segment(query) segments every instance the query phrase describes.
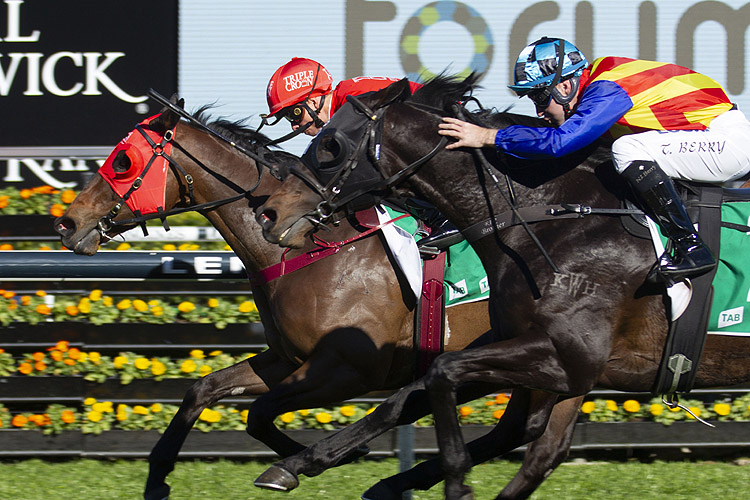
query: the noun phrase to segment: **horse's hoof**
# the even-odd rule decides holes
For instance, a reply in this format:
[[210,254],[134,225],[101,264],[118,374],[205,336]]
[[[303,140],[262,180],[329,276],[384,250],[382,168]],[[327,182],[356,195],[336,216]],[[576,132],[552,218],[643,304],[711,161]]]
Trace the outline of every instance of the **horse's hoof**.
[[361,500],[402,500],[402,492],[394,492],[384,481],[380,481],[374,485],[361,495]]
[[167,484],[163,484],[157,488],[144,492],[144,500],[168,500],[170,493],[170,488]]
[[273,465],[263,473],[255,480],[254,485],[261,488],[279,491],[289,491],[295,489],[299,484],[299,482],[296,475],[277,465]]

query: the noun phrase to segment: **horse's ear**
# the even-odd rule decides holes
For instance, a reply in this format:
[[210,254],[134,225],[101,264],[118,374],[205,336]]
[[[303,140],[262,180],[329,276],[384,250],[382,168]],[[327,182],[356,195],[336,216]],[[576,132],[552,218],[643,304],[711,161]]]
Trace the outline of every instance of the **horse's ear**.
[[[179,115],[167,107],[163,107],[160,114],[149,122],[149,127],[153,130],[157,132],[163,133],[174,128],[179,120]],[[179,98],[176,93],[171,96],[170,101],[171,103],[176,105],[182,109],[184,109],[184,98]]]
[[373,96],[375,100],[371,102],[371,106],[376,109],[386,106],[397,101],[402,101],[408,98],[412,95],[408,78],[404,78],[376,92]]

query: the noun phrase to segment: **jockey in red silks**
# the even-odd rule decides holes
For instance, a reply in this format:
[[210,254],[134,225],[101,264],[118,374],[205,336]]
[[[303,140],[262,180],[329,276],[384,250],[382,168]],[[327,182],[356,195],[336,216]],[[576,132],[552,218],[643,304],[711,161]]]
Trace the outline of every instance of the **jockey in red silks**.
[[[318,62],[305,58],[294,58],[276,70],[268,84],[266,94],[269,112],[263,119],[274,116],[286,118],[295,132],[315,136],[328,121],[333,114],[345,103],[347,95],[359,95],[385,88],[399,79],[382,77],[358,77],[341,81],[333,88],[333,79],[329,72]],[[428,246],[439,239],[459,236],[458,230],[432,205],[410,197],[405,208],[431,228],[430,236],[419,241],[420,246]],[[409,82],[412,93],[422,86],[418,82]]]
[[673,243],[674,255],[662,254],[655,271],[668,281],[701,274],[713,269],[716,263],[714,256],[697,233],[671,178],[720,183],[737,179],[750,172],[750,122],[731,102],[722,87],[711,78],[683,67],[672,64],[619,57],[602,57],[589,65],[581,52],[571,43],[562,39],[545,37],[529,45],[521,52],[515,65],[513,90],[520,96],[528,96],[535,103],[537,114],[556,126],[551,128],[512,126],[502,130],[489,129],[451,118],[445,118],[438,133],[457,139],[446,148],[495,146],[498,151],[522,158],[536,159],[563,156],[583,148],[604,136],[612,141],[612,156],[616,169],[631,185],[643,209]]

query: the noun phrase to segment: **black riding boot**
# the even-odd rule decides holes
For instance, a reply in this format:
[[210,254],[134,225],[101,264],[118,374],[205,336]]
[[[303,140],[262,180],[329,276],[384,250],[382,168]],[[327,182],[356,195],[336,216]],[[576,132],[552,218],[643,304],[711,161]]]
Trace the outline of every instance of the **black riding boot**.
[[415,217],[421,220],[431,231],[429,236],[421,239],[418,243],[418,247],[429,246],[433,246],[439,239],[442,246],[448,246],[452,244],[457,243],[463,239],[459,230],[433,205],[425,201],[414,198],[407,198],[405,205],[408,211]]
[[704,243],[697,233],[682,201],[670,177],[661,170],[655,161],[633,161],[621,174],[630,184],[642,205],[645,212],[659,225],[663,232],[673,242],[674,254],[671,258],[666,251],[660,258],[656,272],[663,277],[675,281],[687,276],[700,275],[714,268],[716,261],[711,251]]

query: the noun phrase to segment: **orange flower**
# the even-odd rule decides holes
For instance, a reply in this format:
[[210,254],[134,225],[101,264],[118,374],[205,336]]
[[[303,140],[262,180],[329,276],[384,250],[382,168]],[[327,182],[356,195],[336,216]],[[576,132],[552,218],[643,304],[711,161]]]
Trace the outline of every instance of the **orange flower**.
[[81,351],[77,348],[74,347],[69,349],[68,353],[68,357],[74,360],[78,360],[81,356]]
[[67,314],[70,316],[76,316],[79,314],[79,310],[77,306],[73,305],[70,305],[65,308],[66,315]]
[[7,299],[10,299],[16,296],[15,292],[6,290],[7,291],[3,291],[3,297]]
[[75,414],[73,411],[69,410],[64,410],[61,414],[61,420],[65,423],[70,424],[74,423],[76,419]]
[[33,196],[33,191],[30,189],[22,189],[19,193],[20,198],[25,199],[27,199]]
[[32,415],[28,417],[28,421],[32,422],[38,426],[43,426],[44,424],[44,416],[40,414],[32,414]]
[[64,364],[68,366],[72,366],[76,364],[76,361],[73,359],[68,358],[63,361]]
[[498,420],[504,415],[505,411],[506,410],[498,409],[500,410],[495,410],[493,413],[493,417]]
[[33,366],[28,362],[22,362],[24,363],[20,363],[18,367],[18,371],[23,374],[26,375],[30,374],[33,370]]
[[49,211],[51,215],[55,217],[59,217],[63,215],[65,211],[65,207],[63,205],[59,204],[54,204],[50,207]]
[[11,421],[11,425],[15,427],[23,427],[27,424],[28,420],[24,415],[15,415]]
[[10,302],[7,307],[10,310],[16,310],[18,307],[18,303],[14,301],[12,302]]
[[70,190],[66,190],[61,193],[60,198],[61,196],[61,201],[66,204],[70,204],[76,198],[76,194],[74,191]]
[[54,350],[50,352],[50,357],[55,361],[62,361],[63,357],[63,353],[58,350]]
[[44,363],[40,361],[34,364],[34,368],[38,371],[44,371],[47,367],[48,366]]
[[7,251],[12,250],[14,249],[13,245],[8,243],[3,243],[5,244],[0,244],[0,251]]
[[40,352],[36,352],[32,354],[32,358],[33,360],[38,362],[43,360],[45,356],[44,353]]
[[62,352],[67,352],[69,348],[69,342],[67,341],[58,341],[56,345],[53,347],[47,349],[50,350],[58,350]]
[[34,294],[40,297],[45,297],[47,294],[47,292],[43,290],[37,290]]
[[35,310],[38,314],[45,315],[50,315],[51,313],[51,308],[45,304],[39,304],[35,309]]
[[21,304],[25,306],[29,305],[31,302],[31,296],[25,295],[21,297]]
[[495,403],[498,404],[504,404],[508,402],[510,398],[509,398],[507,394],[501,393],[502,394],[497,394],[495,398]]
[[464,417],[466,417],[473,413],[473,409],[471,407],[467,406],[462,406],[459,411],[461,416]]
[[55,190],[52,186],[48,185],[42,185],[44,186],[33,187],[33,192],[41,194],[52,194],[56,191]]

